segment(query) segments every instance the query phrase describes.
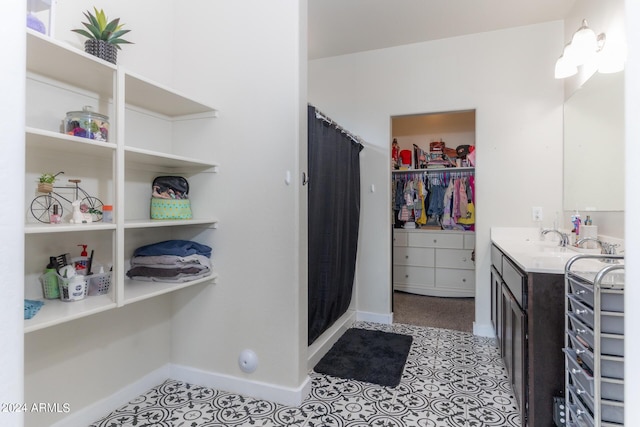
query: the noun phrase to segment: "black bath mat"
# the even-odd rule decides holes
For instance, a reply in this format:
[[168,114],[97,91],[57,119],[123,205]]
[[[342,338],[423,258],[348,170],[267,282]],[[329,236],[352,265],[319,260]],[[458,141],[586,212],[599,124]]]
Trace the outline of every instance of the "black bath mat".
[[316,372],[347,379],[352,379],[384,386],[395,387],[399,384],[403,370],[412,342],[412,337],[407,335],[355,328],[351,328],[346,331],[314,368]]

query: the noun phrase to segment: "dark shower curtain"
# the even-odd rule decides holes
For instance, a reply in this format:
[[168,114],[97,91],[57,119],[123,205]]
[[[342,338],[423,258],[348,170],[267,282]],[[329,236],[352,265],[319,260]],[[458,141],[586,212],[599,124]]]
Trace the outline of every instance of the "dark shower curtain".
[[359,154],[363,146],[334,124],[316,116],[316,107],[308,106],[308,168],[309,172],[308,211],[308,344],[312,343],[340,317],[347,311],[351,301],[356,262],[360,207],[360,173]]

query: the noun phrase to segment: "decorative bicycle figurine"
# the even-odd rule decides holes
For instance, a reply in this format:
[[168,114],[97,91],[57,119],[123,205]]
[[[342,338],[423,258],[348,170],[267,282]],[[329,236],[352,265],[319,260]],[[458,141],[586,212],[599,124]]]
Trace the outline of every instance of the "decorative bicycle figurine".
[[[38,192],[45,193],[34,198],[31,203],[30,210],[34,218],[40,222],[48,224],[52,222],[52,218],[62,218],[64,210],[61,200],[65,201],[73,207],[74,201],[80,201],[79,210],[86,215],[90,215],[90,219],[86,222],[94,222],[101,221],[102,217],[102,209],[103,203],[97,198],[90,195],[78,185],[82,181],[78,179],[70,179],[67,181],[75,185],[71,186],[54,186],[52,183],[58,175],[65,174],[62,171],[50,176],[51,183],[41,182],[38,185]],[[69,189],[73,190],[74,198],[71,200],[55,191],[55,189]]]

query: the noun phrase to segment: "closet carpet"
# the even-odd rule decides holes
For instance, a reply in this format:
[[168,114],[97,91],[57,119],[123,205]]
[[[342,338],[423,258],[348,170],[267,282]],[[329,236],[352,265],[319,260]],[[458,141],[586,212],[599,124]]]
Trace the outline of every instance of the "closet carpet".
[[230,427],[243,426],[284,427],[368,427],[373,426],[398,427],[521,427],[518,411],[506,372],[494,339],[477,337],[465,332],[398,324],[386,325],[357,321],[354,327],[411,335],[413,341],[400,384],[396,387],[387,387],[351,380],[346,380],[311,372],[312,388],[310,396],[299,406],[292,407],[169,379],[96,422],[90,427],[127,427],[131,426],[178,427]]
[[408,324],[412,325],[434,327],[472,333],[475,316],[475,302],[474,298],[448,298],[427,296],[396,291],[394,291],[393,314],[394,323]]

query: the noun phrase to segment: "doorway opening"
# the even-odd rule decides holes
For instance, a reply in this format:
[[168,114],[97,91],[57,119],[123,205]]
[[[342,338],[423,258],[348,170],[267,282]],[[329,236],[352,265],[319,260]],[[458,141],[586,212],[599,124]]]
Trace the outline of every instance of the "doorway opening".
[[466,110],[397,116],[391,117],[391,129],[392,195],[390,203],[393,217],[392,270],[392,298],[394,322],[472,332],[475,313],[475,134],[475,110]]

